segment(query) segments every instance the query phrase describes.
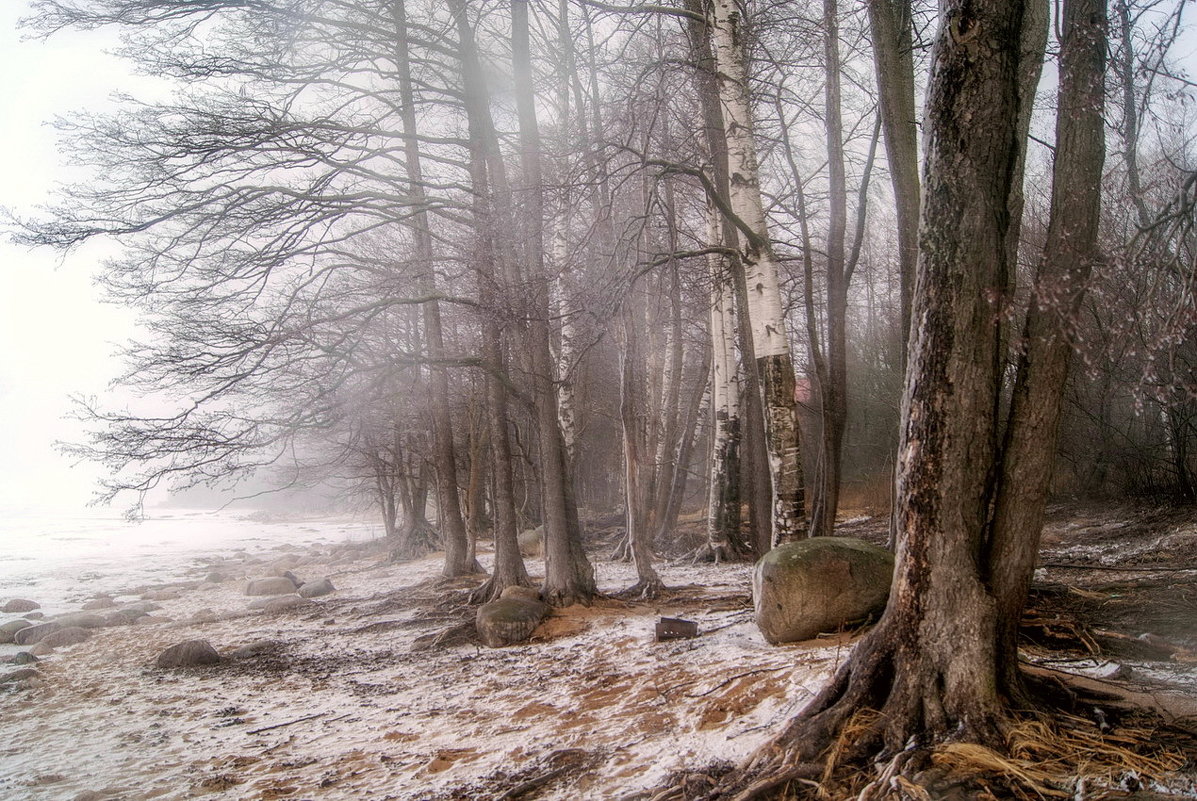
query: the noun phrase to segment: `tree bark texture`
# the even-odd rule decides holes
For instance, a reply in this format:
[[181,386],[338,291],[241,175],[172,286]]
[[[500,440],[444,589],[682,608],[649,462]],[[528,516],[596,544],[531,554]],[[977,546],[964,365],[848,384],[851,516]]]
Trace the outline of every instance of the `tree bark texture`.
[[525,336],[531,364],[531,381],[533,385],[541,484],[542,512],[545,529],[545,582],[542,593],[546,601],[557,606],[588,601],[596,591],[593,569],[584,551],[570,474],[568,454],[560,427],[549,323],[549,302],[550,286],[545,267],[543,241],[544,202],[540,140],[532,82],[528,0],[512,0],[512,53],[524,189],[522,206],[526,220],[524,256],[528,265],[529,307]]
[[729,205],[742,224],[739,252],[747,289],[747,303],[741,312],[746,314],[751,327],[753,350],[761,379],[767,447],[772,485],[772,535],[773,545],[805,536],[805,502],[799,443],[794,368],[787,333],[779,281],[780,269],[771,245],[760,189],[759,174],[748,88],[748,78],[743,36],[745,23],[736,0],[714,0],[708,26],[717,69],[719,93],[728,161]]
[[[453,434],[448,376],[444,366],[437,366],[446,358],[439,303],[434,300],[423,304],[424,333],[429,357],[432,363],[431,374],[434,461],[436,472],[437,519],[445,549],[443,575],[450,577],[476,572],[479,568],[471,553],[458,490],[456,452]],[[410,66],[405,0],[395,0],[393,10],[396,26],[396,61],[402,105],[401,115],[404,129],[404,154],[411,201],[415,209],[410,219],[415,245],[415,257],[423,272],[419,280],[420,290],[427,296],[435,295],[436,287],[432,235],[426,209],[427,201],[422,170]]]
[[999,625],[998,649],[1003,686],[1013,693],[1020,687],[1017,653],[1018,622],[1025,605],[1037,555],[1054,460],[1062,401],[1073,347],[1073,331],[1094,261],[1098,258],[1097,239],[1101,209],[1101,185],[1105,156],[1104,127],[1104,78],[1107,35],[1106,0],[1064,0],[1060,62],[1060,76],[1050,219],[1045,247],[1037,268],[1034,289],[1020,348],[1004,446],[988,556],[989,582],[996,600]]

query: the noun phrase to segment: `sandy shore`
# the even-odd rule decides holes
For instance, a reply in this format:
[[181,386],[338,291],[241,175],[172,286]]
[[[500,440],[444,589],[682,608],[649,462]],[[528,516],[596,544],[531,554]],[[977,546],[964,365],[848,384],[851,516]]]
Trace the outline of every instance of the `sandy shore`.
[[[0,796],[13,799],[479,799],[514,793],[545,799],[614,799],[651,786],[674,771],[743,758],[770,735],[773,724],[798,709],[848,651],[841,639],[781,648],[766,645],[750,619],[748,565],[662,565],[662,576],[679,590],[658,603],[632,605],[611,601],[558,611],[527,645],[491,650],[472,643],[413,651],[412,642],[470,617],[461,601],[470,582],[438,583],[439,556],[393,565],[370,542],[296,548],[284,546],[257,556],[211,557],[197,567],[194,580],[117,596],[117,609],[148,596],[159,600],[149,622],[97,629],[88,641],[56,650],[34,665],[39,675],[0,689]],[[250,609],[245,581],[289,569],[302,580],[329,577],[337,590],[305,606],[276,614]],[[167,646],[197,637],[209,641],[225,658],[210,667],[159,669],[154,660]],[[696,639],[656,644],[652,627],[660,615],[695,618],[704,634]],[[630,565],[598,561],[599,587],[608,592],[633,584]],[[231,658],[234,649],[266,639],[278,644],[253,657]]]

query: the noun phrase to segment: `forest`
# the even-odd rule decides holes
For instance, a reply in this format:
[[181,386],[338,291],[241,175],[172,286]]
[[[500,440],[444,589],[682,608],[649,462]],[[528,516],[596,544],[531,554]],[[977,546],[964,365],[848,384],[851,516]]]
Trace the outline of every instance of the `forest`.
[[[1197,86],[1185,0],[678,0],[664,4],[614,0],[37,0],[24,28],[39,38],[96,30],[119,36],[119,52],[157,88],[54,123],[78,175],[41,214],[9,224],[20,242],[69,252],[95,239],[120,246],[99,276],[109,299],[137,310],[142,335],[126,346],[120,398],[78,399],[91,438],[66,449],[109,470],[101,496],[140,508],[155,493],[250,483],[256,493],[333,487],[342,504],[381,518],[392,565],[436,555],[441,586],[473,607],[521,595],[557,610],[602,603],[658,604],[677,596],[661,565],[685,562],[734,569],[794,543],[853,533],[867,516],[875,542],[896,554],[888,603],[826,682],[751,758],[699,784],[676,775],[642,798],[1035,798],[1005,760],[1028,719],[1052,727],[1083,691],[1025,668],[1026,622],[1050,504],[1151,506],[1184,516],[1197,499]],[[625,586],[599,588],[596,561],[628,562]],[[962,781],[941,757],[967,758],[966,746],[986,749]],[[1175,573],[1170,588],[1185,597],[1192,573]],[[1191,627],[1171,653],[1192,654]],[[534,544],[543,573],[525,560]]]

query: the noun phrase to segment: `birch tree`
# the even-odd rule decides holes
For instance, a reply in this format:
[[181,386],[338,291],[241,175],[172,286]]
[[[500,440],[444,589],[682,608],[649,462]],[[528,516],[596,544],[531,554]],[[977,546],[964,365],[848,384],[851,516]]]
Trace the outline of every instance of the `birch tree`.
[[718,84],[728,156],[729,204],[740,230],[739,261],[746,277],[747,303],[742,312],[750,321],[754,355],[761,379],[772,484],[772,542],[776,544],[805,536],[806,514],[795,393],[794,367],[781,297],[779,264],[773,251],[760,190],[760,179],[751,107],[744,39],[746,22],[737,0],[716,0],[712,3],[708,25],[719,78]]

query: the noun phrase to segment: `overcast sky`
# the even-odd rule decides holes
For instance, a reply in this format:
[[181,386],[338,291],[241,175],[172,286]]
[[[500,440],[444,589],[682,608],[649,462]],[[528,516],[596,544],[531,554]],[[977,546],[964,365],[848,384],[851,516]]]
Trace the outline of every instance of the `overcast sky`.
[[[37,507],[77,509],[90,500],[96,472],[92,465],[74,467],[54,450],[54,441],[79,437],[79,426],[64,419],[70,408],[68,397],[71,393],[100,394],[119,367],[111,357],[116,345],[133,331],[129,312],[100,303],[91,279],[103,248],[90,247],[61,262],[54,253],[26,250],[0,240],[0,463],[0,517],[10,517],[22,510]],[[36,205],[46,200],[54,181],[63,176],[52,130],[43,123],[72,110],[101,107],[111,92],[132,82],[117,60],[105,54],[97,36],[65,35],[50,42],[24,41],[15,24],[27,11],[26,0],[2,0],[0,10],[0,205],[19,215],[34,214]]]

